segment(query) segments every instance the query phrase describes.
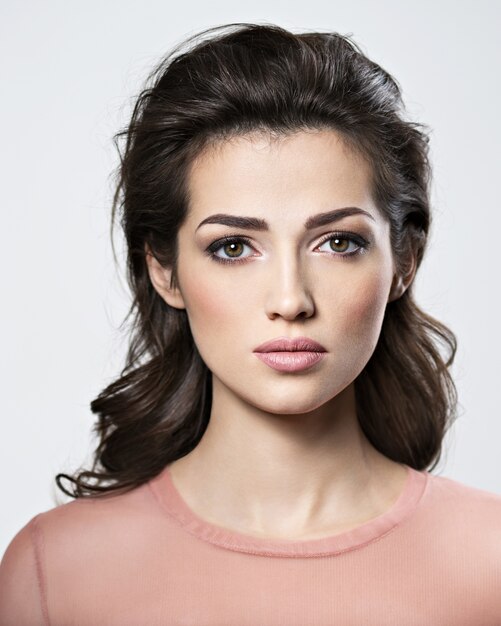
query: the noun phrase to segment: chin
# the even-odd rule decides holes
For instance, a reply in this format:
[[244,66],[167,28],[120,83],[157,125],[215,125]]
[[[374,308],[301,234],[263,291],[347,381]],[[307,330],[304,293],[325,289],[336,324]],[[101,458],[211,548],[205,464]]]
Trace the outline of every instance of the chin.
[[287,415],[306,414],[314,411],[331,401],[346,388],[347,385],[341,386],[326,393],[326,386],[322,384],[322,393],[318,388],[306,390],[301,388],[300,384],[294,382],[294,390],[288,389],[279,390],[277,385],[272,389],[260,389],[259,398],[266,398],[266,401],[258,401],[254,398],[249,398],[243,397],[243,399],[260,410],[266,412],[279,415]]

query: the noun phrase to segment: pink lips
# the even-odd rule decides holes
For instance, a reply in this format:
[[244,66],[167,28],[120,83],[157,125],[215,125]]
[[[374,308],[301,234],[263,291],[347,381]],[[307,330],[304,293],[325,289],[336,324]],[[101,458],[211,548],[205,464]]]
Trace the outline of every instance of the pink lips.
[[281,371],[290,372],[303,370],[312,366],[324,357],[326,350],[322,345],[315,341],[306,337],[291,338],[285,337],[280,337],[264,343],[257,347],[254,351],[259,359],[274,369]]

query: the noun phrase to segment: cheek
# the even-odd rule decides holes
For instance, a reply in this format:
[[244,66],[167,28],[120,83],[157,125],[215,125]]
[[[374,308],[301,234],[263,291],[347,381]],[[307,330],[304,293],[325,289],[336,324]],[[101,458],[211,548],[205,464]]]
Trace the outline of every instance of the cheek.
[[379,325],[385,310],[387,299],[387,291],[386,284],[380,281],[376,280],[368,283],[366,281],[362,282],[360,286],[354,293],[353,304],[351,314],[355,322],[359,324],[366,324],[370,326]]
[[389,289],[388,277],[376,272],[361,276],[350,281],[350,288],[343,290],[343,296],[337,299],[335,306],[336,314],[336,326],[351,341],[364,343],[371,351],[375,346],[379,336],[386,306]]
[[192,335],[202,357],[206,357],[217,347],[221,348],[234,347],[235,339],[233,331],[236,320],[241,325],[244,321],[246,309],[242,298],[236,291],[233,283],[226,285],[222,282],[213,281],[205,283],[196,277],[184,281],[183,295]]

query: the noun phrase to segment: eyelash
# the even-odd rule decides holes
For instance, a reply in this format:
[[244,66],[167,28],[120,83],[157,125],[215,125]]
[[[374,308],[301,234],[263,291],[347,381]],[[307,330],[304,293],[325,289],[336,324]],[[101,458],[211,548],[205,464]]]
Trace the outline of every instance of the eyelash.
[[[227,236],[212,243],[206,250],[207,255],[213,260],[219,263],[228,264],[236,264],[246,262],[249,257],[237,258],[232,259],[215,256],[215,252],[225,245],[233,243],[243,243],[252,248],[250,240],[242,236]],[[350,232],[341,231],[330,234],[323,238],[319,243],[317,247],[330,240],[337,238],[350,241],[359,246],[358,249],[349,253],[337,253],[333,252],[331,256],[341,257],[343,260],[363,253],[369,246],[370,242],[360,236]]]

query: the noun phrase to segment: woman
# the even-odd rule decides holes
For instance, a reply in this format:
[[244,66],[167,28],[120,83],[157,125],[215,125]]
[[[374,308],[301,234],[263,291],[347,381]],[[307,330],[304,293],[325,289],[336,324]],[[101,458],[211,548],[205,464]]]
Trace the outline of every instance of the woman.
[[[424,255],[430,224],[428,140],[421,126],[405,119],[399,87],[391,76],[361,53],[351,40],[335,33],[293,34],[279,27],[237,24],[210,30],[188,50],[176,50],[159,66],[139,98],[126,131],[113,214],[119,209],[126,239],[134,321],[127,363],[119,378],[92,401],[100,441],[92,470],[56,477],[59,487],[76,500],[37,515],[11,540],[0,567],[0,623],[65,625],[238,624],[501,625],[501,497],[430,473],[440,459],[444,436],[455,417],[456,392],[449,371],[457,347],[452,331],[419,309],[412,297],[413,280]],[[68,478],[75,488],[67,492],[60,479]]]

